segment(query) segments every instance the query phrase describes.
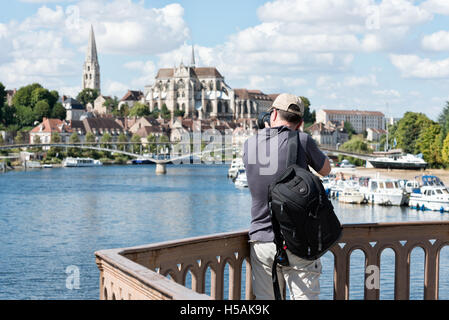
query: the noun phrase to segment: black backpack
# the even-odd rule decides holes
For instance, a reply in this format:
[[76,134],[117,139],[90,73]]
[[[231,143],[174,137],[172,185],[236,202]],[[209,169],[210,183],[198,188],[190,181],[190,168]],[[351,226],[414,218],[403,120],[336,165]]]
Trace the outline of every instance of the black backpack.
[[287,248],[294,254],[301,258],[308,260],[316,260],[329,250],[340,238],[342,234],[342,227],[334,212],[332,204],[326,194],[321,181],[317,176],[297,165],[298,149],[305,157],[305,152],[299,141],[298,131],[290,131],[288,141],[287,169],[269,187],[268,200],[277,250],[272,269],[273,288],[277,301],[281,298],[276,269],[276,265],[289,266],[286,250]]

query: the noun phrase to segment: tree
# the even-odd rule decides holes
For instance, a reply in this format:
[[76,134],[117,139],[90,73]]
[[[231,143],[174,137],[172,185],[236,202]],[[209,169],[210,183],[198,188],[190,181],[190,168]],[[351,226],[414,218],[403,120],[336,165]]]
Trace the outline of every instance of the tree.
[[25,138],[23,132],[19,131],[19,133],[18,131],[14,140],[14,143],[17,144],[21,144],[25,142]]
[[141,103],[136,103],[129,112],[129,116],[132,117],[138,117],[149,116],[150,114],[149,107]]
[[171,118],[171,113],[168,109],[165,103],[164,103],[161,108],[161,116],[162,118],[167,120]]
[[88,132],[86,135],[85,140],[86,142],[91,143],[95,143],[96,141],[96,137],[92,132]]
[[21,127],[31,126],[34,124],[35,118],[36,116],[31,107],[29,107],[22,105],[18,105],[16,108],[16,113],[15,113],[17,124]]
[[445,138],[449,132],[449,100],[448,102],[447,100],[446,105],[443,110],[440,114],[438,118],[438,122],[441,127],[441,132],[443,136],[442,139],[446,139]]
[[45,117],[49,118],[51,114],[51,109],[49,103],[46,101],[48,100],[41,100],[37,102],[34,108],[35,120],[41,122],[43,118],[44,117]]
[[36,87],[31,93],[30,101],[32,109],[33,108],[35,108],[40,101],[46,101],[50,107],[51,109],[57,101],[59,97],[57,91],[54,91],[50,92],[50,91],[46,89],[41,87]]
[[148,150],[151,153],[155,153],[157,149],[157,145],[155,144],[156,140],[156,136],[152,134],[150,134],[147,136]]
[[93,104],[95,100],[99,95],[99,90],[97,89],[93,89],[88,88],[84,89],[78,94],[76,99],[80,102],[85,106],[90,103],[93,105]]
[[[77,133],[75,132],[70,136],[69,141],[70,144],[75,144],[80,143],[80,139]],[[81,154],[80,153],[79,149],[75,148],[69,148],[68,151],[69,156],[76,157],[77,157]]]
[[344,128],[345,130],[348,134],[348,138],[351,139],[352,137],[356,132],[353,127],[351,123],[349,121],[345,121],[344,124]]
[[449,163],[449,133],[444,140],[443,143],[443,147],[441,152],[442,154],[442,159],[443,163],[447,166]]
[[437,166],[441,164],[441,150],[438,146],[440,142],[441,138],[440,134],[442,129],[438,123],[434,123],[429,126],[427,126],[421,130],[420,134],[416,142],[416,151],[417,151],[423,154],[423,158],[431,167]]
[[19,106],[23,106],[33,108],[34,104],[32,102],[32,94],[34,90],[42,88],[41,84],[35,83],[24,87],[22,87],[18,90],[14,96],[13,100],[13,104],[17,109],[18,107]]
[[138,151],[141,145],[141,139],[140,135],[136,134],[134,134],[131,139],[132,144],[133,142],[132,148],[134,153]]
[[406,112],[401,120],[392,127],[391,126],[390,139],[390,143],[396,139],[397,143],[397,148],[401,148],[405,152],[415,154],[420,152],[419,148],[417,148],[416,143],[419,137],[421,132],[424,128],[428,127],[435,123],[422,113]]
[[3,112],[4,112],[3,109],[5,108],[6,102],[6,93],[5,88],[1,82],[0,83],[0,124],[3,123],[4,123]]
[[[128,142],[128,139],[124,133],[122,131],[118,137],[118,142],[123,143]],[[120,144],[118,148],[120,149],[118,150],[124,151],[126,147],[126,145],[122,144]]]
[[303,119],[304,119],[305,126],[308,126],[316,122],[316,115],[315,111],[311,112],[310,111],[310,102],[308,98],[300,96],[301,99],[304,104],[305,107]]
[[66,118],[66,114],[67,112],[66,110],[61,103],[55,103],[55,104],[51,112],[51,118],[63,120]]

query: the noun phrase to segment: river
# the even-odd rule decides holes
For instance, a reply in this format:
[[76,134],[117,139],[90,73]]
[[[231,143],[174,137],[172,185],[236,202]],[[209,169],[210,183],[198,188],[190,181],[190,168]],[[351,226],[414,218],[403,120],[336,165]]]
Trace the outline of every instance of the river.
[[[99,299],[99,272],[95,263],[94,252],[102,249],[126,247],[202,235],[247,229],[250,222],[250,197],[248,189],[238,189],[226,176],[228,165],[180,165],[167,167],[168,175],[156,176],[154,166],[106,166],[98,168],[60,168],[25,171],[13,171],[0,175],[0,299]],[[344,205],[334,202],[335,210],[342,223],[421,221],[449,220],[449,213],[425,212],[395,207]],[[422,249],[417,248],[412,252],[410,299],[422,299],[424,278],[424,254]],[[381,299],[393,299],[394,254],[390,248],[383,252],[381,263]],[[351,257],[351,272],[350,299],[363,299],[363,260],[361,252],[355,251]],[[323,273],[321,280],[321,299],[332,299],[332,257],[330,253],[322,257]],[[449,299],[449,246],[442,249],[440,265],[440,299]],[[66,289],[67,272],[73,265],[80,273],[80,288]]]

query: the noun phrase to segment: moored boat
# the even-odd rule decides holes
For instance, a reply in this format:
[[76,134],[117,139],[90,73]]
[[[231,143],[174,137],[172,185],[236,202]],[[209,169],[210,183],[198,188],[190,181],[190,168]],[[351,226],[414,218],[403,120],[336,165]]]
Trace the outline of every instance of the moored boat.
[[89,158],[72,158],[70,157],[63,160],[62,165],[65,167],[92,167],[101,166],[103,165],[101,161]]

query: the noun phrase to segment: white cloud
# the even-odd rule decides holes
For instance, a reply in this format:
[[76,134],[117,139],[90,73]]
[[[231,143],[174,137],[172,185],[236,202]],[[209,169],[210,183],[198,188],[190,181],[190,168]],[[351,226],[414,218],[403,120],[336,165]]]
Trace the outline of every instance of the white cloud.
[[449,78],[449,58],[447,59],[433,61],[429,59],[419,57],[415,55],[390,55],[390,59],[392,63],[401,73],[403,77],[408,78],[432,79],[445,78]]
[[375,95],[383,97],[394,97],[398,98],[401,96],[399,92],[397,90],[391,89],[386,89],[384,90],[374,90],[371,92]]
[[109,79],[108,78],[105,82],[105,88],[101,91],[105,93],[103,94],[106,95],[116,96],[120,99],[130,88],[127,85],[117,81],[113,81]]
[[343,85],[347,87],[366,86],[376,86],[378,85],[377,80],[375,75],[371,74],[372,75],[358,77],[356,76],[346,77],[344,80]]
[[422,8],[430,12],[438,14],[449,15],[449,2],[446,0],[427,0],[420,5]]
[[447,31],[442,30],[423,37],[421,44],[424,49],[435,51],[448,51],[449,49],[449,32]]

